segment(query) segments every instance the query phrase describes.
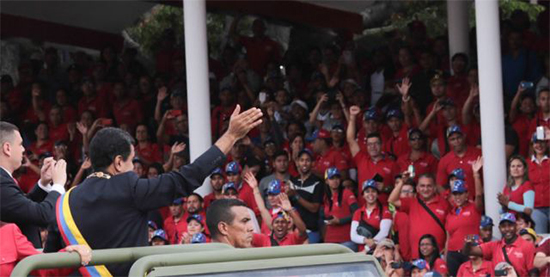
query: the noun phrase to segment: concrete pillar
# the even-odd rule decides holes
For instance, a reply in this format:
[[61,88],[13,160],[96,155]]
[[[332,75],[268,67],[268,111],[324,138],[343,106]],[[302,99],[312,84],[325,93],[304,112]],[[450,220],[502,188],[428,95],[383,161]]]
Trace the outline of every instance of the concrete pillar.
[[[209,79],[208,58],[207,37],[206,20],[206,7],[205,0],[183,0],[184,16],[185,44],[188,107],[190,150],[190,158],[192,162],[212,145],[211,134]],[[210,190],[210,185],[199,187],[199,193],[205,190]]]
[[479,76],[482,147],[484,162],[483,170],[485,202],[485,213],[495,221],[494,234],[499,236],[498,225],[500,206],[496,198],[497,193],[501,192],[506,182],[506,173],[504,119],[501,56],[498,0],[476,0],[475,5],[477,33],[477,43]]
[[465,53],[469,56],[469,11],[470,5],[469,1],[465,0],[448,0],[447,3],[448,35],[449,33],[449,47],[450,59],[455,54],[460,52]]

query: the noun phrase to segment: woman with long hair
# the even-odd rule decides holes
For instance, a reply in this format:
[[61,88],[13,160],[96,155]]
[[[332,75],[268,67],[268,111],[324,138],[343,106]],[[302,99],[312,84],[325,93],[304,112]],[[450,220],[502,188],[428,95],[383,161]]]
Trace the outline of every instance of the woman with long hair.
[[419,258],[425,260],[429,265],[430,270],[437,271],[443,276],[447,276],[448,274],[447,266],[444,260],[440,256],[440,250],[438,246],[437,242],[434,236],[430,234],[425,234],[420,238],[419,243]]
[[357,200],[352,192],[344,187],[341,183],[341,172],[335,167],[331,167],[326,170],[325,175],[326,183],[325,194],[323,202],[323,210],[326,227],[324,241],[328,243],[339,243],[355,251],[357,250],[357,245],[350,239],[350,232],[352,217],[358,208]]
[[365,205],[356,211],[353,215],[350,232],[350,236],[352,241],[359,245],[359,250],[365,249],[367,253],[375,249],[376,244],[377,244],[387,237],[391,229],[392,223],[392,215],[387,206],[383,206],[378,199],[379,195],[379,190],[376,181],[369,179],[364,182],[362,186],[362,194],[365,201]]
[[535,209],[530,217],[536,222],[535,231],[538,233],[546,233],[550,232],[549,228],[550,224],[550,159],[548,153],[548,141],[538,140],[533,134],[532,141],[533,156],[528,161],[528,175],[535,192],[535,200],[534,205]]
[[531,215],[534,208],[535,193],[528,176],[528,166],[526,161],[521,155],[514,155],[509,159],[508,166],[508,176],[507,183],[502,193],[498,193],[497,198],[502,207],[502,212],[510,212],[514,214],[521,212]]

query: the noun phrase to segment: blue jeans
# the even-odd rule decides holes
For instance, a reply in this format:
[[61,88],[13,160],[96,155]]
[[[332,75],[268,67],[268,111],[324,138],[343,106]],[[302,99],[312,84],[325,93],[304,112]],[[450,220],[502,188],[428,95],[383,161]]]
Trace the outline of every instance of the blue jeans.
[[356,244],[352,241],[345,241],[347,242],[343,242],[339,244],[342,245],[350,249],[355,252],[357,252],[358,249],[357,244]]
[[532,218],[535,223],[535,231],[537,234],[550,233],[549,229],[550,211],[550,207],[544,207],[542,208],[538,208],[534,209],[532,214],[531,215]]
[[320,232],[319,231],[315,231],[315,232],[307,230],[308,240],[310,244],[317,243],[319,243],[321,240]]

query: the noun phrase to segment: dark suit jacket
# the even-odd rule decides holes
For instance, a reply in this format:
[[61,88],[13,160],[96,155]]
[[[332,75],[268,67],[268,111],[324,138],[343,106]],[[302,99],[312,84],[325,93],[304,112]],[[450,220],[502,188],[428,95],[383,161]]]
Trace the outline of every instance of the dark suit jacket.
[[0,220],[5,222],[14,223],[20,228],[22,232],[36,248],[42,248],[38,226],[46,227],[50,223],[55,222],[55,204],[60,194],[54,191],[48,193],[43,190],[37,185],[26,195],[14,181],[5,170],[0,168]]
[[[70,209],[75,222],[83,236],[92,249],[100,249],[144,246],[148,246],[148,212],[169,205],[178,197],[186,196],[199,186],[215,167],[221,166],[226,157],[217,147],[213,146],[191,164],[184,166],[178,171],[172,171],[151,179],[140,179],[133,171],[113,176],[109,179],[94,177],[88,178],[70,192],[69,199]],[[131,264],[108,265],[107,267],[113,276],[126,276],[131,266]],[[47,247],[49,252],[55,250]]]

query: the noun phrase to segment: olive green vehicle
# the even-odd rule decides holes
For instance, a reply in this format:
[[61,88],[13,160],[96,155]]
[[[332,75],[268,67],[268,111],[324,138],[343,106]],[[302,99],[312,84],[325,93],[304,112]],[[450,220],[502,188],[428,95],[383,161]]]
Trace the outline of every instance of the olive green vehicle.
[[[345,247],[335,244],[322,244],[260,248],[236,249],[224,244],[214,243],[201,244],[127,248],[93,251],[91,265],[95,265],[134,262],[128,276],[214,276],[218,277],[235,276],[244,277],[291,276],[357,276],[368,277],[385,276],[377,260],[371,256],[355,253]],[[77,253],[53,253],[27,257],[16,266],[11,276],[27,276],[32,270],[45,268],[78,267],[80,260]]]

